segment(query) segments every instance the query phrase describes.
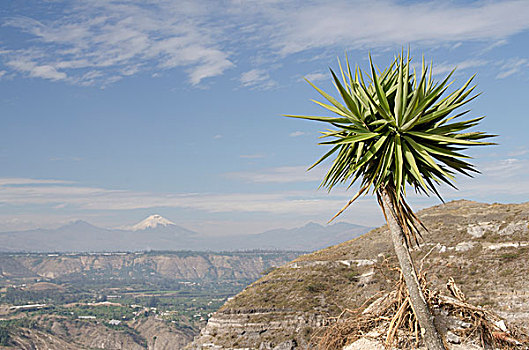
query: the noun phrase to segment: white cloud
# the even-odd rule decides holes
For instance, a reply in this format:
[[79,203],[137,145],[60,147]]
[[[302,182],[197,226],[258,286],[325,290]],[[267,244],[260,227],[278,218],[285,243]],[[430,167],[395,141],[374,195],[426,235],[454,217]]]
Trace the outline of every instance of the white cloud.
[[507,198],[509,202],[526,201],[529,194],[529,179],[516,179],[516,181],[506,181],[502,178],[494,176],[480,176],[473,179],[465,179],[456,184],[459,190],[446,189],[441,192],[445,198],[469,198],[482,201],[497,202],[504,200]]
[[497,161],[488,163],[483,165],[483,173],[488,175],[496,177],[501,178],[511,177],[520,175],[519,172],[529,167],[529,161],[525,160],[521,160],[516,158],[508,158]]
[[252,70],[242,73],[240,78],[240,82],[243,86],[251,88],[262,89],[268,89],[272,88],[276,86],[276,82],[271,79],[269,74],[265,71],[261,69],[252,69]]
[[228,56],[221,47],[221,33],[213,26],[208,25],[210,14],[205,10],[206,4],[197,5],[162,1],[146,5],[143,1],[120,2],[108,0],[87,3],[81,1],[65,2],[63,15],[54,20],[48,19],[38,20],[27,17],[8,18],[3,26],[11,26],[33,36],[32,40],[27,42],[28,47],[20,49],[8,50],[2,54],[7,57],[7,65],[16,71],[34,77],[55,80],[67,80],[72,83],[84,85],[105,85],[145,70],[159,70],[181,67],[188,71],[190,84],[197,85],[204,79],[222,74],[227,69],[234,67]]
[[30,74],[31,76],[41,78],[53,80],[63,80],[67,78],[67,77],[66,73],[57,71],[55,68],[49,65],[44,65],[40,66],[37,66],[32,69]]
[[508,41],[505,39],[501,39],[494,42],[482,50],[483,53],[488,52],[496,48],[507,44]]
[[71,184],[74,182],[70,181],[59,180],[49,179],[42,179],[20,178],[0,178],[0,186],[24,185],[31,185],[46,184]]
[[433,74],[437,75],[446,73],[451,72],[455,67],[459,71],[471,68],[479,67],[488,64],[487,60],[482,60],[470,59],[472,60],[467,60],[456,63],[451,63],[445,62],[438,64],[433,64]]
[[528,153],[529,153],[529,149],[525,148],[519,148],[515,150],[508,153],[506,154],[510,157],[515,157],[524,155]]
[[321,81],[324,80],[329,79],[329,75],[327,74],[322,73],[318,72],[312,72],[314,73],[309,73],[303,77],[311,82]]
[[26,73],[30,77],[47,79],[54,80],[66,80],[67,78],[66,73],[58,71],[56,68],[49,65],[43,65],[39,66],[34,62],[26,58],[17,58],[19,59],[14,59],[7,62],[7,66],[8,66],[20,72]]
[[[98,213],[112,211],[119,215],[131,210],[162,208],[170,208],[192,210],[196,221],[196,213],[203,213],[208,220],[214,220],[212,214],[232,213],[261,215],[264,220],[272,221],[291,216],[301,222],[309,217],[313,220],[324,221],[332,217],[355,192],[355,188],[347,191],[343,188],[337,188],[330,193],[321,190],[287,191],[271,191],[264,193],[158,193],[123,190],[111,190],[103,188],[82,186],[70,181],[48,179],[0,178],[0,204],[5,208],[16,208],[17,214],[0,214],[0,226],[3,230],[48,226],[80,217],[98,217]],[[526,173],[529,164],[526,159],[511,158],[500,161],[491,161],[480,166],[484,174],[472,179],[462,176],[458,177],[457,185],[461,190],[457,192],[443,185],[441,192],[446,200],[462,198],[485,201],[497,201],[503,198],[518,198],[525,201],[529,193],[529,179]],[[321,179],[323,169],[315,169],[307,173],[304,166],[266,169],[252,172],[243,172],[226,174],[230,177],[252,183],[268,183],[272,184],[317,181]],[[372,195],[360,198],[340,219],[368,225],[377,225],[380,221],[380,212]],[[414,208],[419,209],[439,202],[436,198],[415,195],[410,189],[408,197]],[[31,208],[39,208],[34,214]]]
[[476,175],[472,178],[460,175],[456,178],[457,182],[455,183],[459,190],[454,190],[446,186],[442,188],[441,193],[446,199],[463,198],[484,201],[494,201],[509,200],[510,202],[517,201],[526,201],[529,194],[529,177],[527,173],[529,166],[529,159],[511,158],[501,159],[501,158],[476,164],[481,173]]
[[497,2],[473,2],[464,4],[452,2],[431,2],[406,4],[392,0],[373,1],[336,1],[330,6],[324,2],[311,2],[292,10],[296,3],[282,12],[269,11],[275,15],[275,34],[271,38],[282,56],[314,48],[331,47],[337,45],[356,48],[379,47],[390,45],[401,45],[414,42],[432,43],[455,42],[470,40],[488,41],[500,39],[528,29],[529,1],[516,0]]
[[329,215],[344,202],[344,194],[330,196],[323,192],[317,193],[313,191],[262,193],[199,194],[195,193],[161,194],[142,192],[110,190],[101,188],[70,185],[57,186],[63,181],[24,179],[0,179],[0,203],[4,205],[26,206],[30,205],[49,206],[55,209],[68,206],[80,210],[127,210],[162,207],[187,208],[212,213],[238,212],[243,213],[262,212],[260,213],[314,215],[323,213]]
[[289,134],[290,137],[297,137],[308,134],[305,132],[299,131],[295,131]]

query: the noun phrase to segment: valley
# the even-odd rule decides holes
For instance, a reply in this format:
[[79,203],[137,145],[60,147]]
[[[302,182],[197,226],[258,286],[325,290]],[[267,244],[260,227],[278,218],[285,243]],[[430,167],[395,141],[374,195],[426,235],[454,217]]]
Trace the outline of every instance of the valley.
[[[318,334],[346,309],[356,309],[372,298],[393,288],[397,277],[393,268],[397,262],[387,236],[387,228],[382,226],[356,238],[315,252],[264,250],[225,252],[166,251],[82,253],[0,253],[0,349],[181,349],[301,349],[314,348]],[[415,261],[423,261],[428,282],[438,290],[446,289],[447,278],[452,277],[471,303],[497,313],[508,323],[525,329],[528,320],[527,239],[529,216],[528,204],[490,204],[461,200],[427,208],[417,213],[429,231],[424,233],[421,248],[412,250]]]
[[229,299],[259,277],[298,256],[300,252],[276,251],[255,251],[216,253],[180,251],[176,252],[157,252],[70,254],[50,253],[0,254],[0,348],[89,349],[93,348],[120,349],[163,349],[180,348],[189,343],[206,323],[209,317]]

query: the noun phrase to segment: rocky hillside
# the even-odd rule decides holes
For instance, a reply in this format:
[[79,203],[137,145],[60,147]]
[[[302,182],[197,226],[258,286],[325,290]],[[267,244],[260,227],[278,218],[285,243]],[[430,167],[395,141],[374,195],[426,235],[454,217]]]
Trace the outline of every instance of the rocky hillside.
[[166,322],[159,320],[152,316],[129,322],[123,322],[118,326],[113,327],[97,321],[75,320],[65,317],[44,315],[34,317],[29,321],[14,323],[10,335],[9,346],[0,346],[0,349],[26,349],[69,350],[92,349],[162,350],[169,349],[180,349],[192,340],[192,336],[184,331],[179,330],[169,326]]
[[280,266],[300,254],[293,252],[257,252],[220,253],[188,252],[144,253],[110,253],[65,255],[47,254],[0,254],[0,278],[23,277],[43,277],[51,279],[67,279],[72,277],[92,274],[105,275],[116,277],[123,276],[156,276],[180,280],[257,279],[264,270],[273,266]]
[[[310,340],[318,329],[331,317],[338,316],[342,310],[357,308],[378,293],[391,289],[396,277],[387,266],[396,266],[396,261],[385,225],[353,240],[311,254],[305,255],[259,279],[227,303],[209,319],[208,324],[189,347],[193,349],[305,349],[310,347]],[[448,277],[453,277],[470,302],[492,309],[509,322],[525,328],[529,323],[529,203],[519,204],[487,204],[461,200],[429,208],[419,212],[419,216],[428,228],[420,250],[413,252],[416,262],[430,252],[424,261],[428,281],[440,290],[444,290]]]

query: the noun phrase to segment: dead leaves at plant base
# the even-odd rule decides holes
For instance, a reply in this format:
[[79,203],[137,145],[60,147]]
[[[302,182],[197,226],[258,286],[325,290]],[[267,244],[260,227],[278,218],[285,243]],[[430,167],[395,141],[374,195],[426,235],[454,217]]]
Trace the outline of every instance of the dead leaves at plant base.
[[[414,349],[421,345],[420,329],[410,302],[408,292],[401,274],[394,290],[381,296],[377,295],[366,303],[367,307],[356,310],[344,310],[340,316],[329,326],[314,336],[313,340],[320,350],[339,350],[361,338],[372,338],[383,342],[387,348]],[[519,330],[509,326],[497,315],[480,307],[467,303],[464,295],[453,279],[448,279],[447,288],[452,296],[443,295],[428,288],[424,273],[419,273],[419,277],[425,297],[431,309],[436,316],[436,324],[443,335],[451,331],[450,341],[479,345],[484,349],[529,349],[529,337]]]

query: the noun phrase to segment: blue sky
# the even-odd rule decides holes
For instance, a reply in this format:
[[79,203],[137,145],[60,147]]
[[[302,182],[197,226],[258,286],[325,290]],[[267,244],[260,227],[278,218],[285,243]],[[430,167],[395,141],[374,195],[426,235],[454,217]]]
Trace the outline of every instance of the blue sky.
[[[477,72],[476,82],[482,94],[471,106],[473,115],[487,115],[479,128],[498,135],[499,146],[470,150],[482,174],[473,179],[458,178],[459,192],[442,188],[446,200],[462,198],[490,202],[526,202],[529,192],[529,151],[527,97],[529,90],[529,1],[455,1],[437,2],[381,0],[369,1],[218,1],[17,1],[0,3],[0,107],[3,125],[0,129],[0,231],[57,226],[79,218],[107,228],[132,224],[156,212],[187,228],[214,235],[259,232],[270,228],[299,226],[309,221],[324,223],[355,193],[338,189],[329,194],[317,188],[326,165],[307,173],[305,169],[326,150],[316,144],[320,124],[284,118],[282,114],[326,114],[309,100],[320,97],[302,78],[307,77],[328,91],[333,91],[327,67],[337,68],[336,59],[347,51],[351,61],[365,67],[369,51],[379,66],[386,66],[400,49],[409,45],[417,63],[422,55],[433,62],[437,80],[457,65],[456,86]],[[341,217],[345,221],[368,225],[383,223],[375,198],[365,196]],[[410,202],[418,209],[439,203],[436,199],[410,195]]]

